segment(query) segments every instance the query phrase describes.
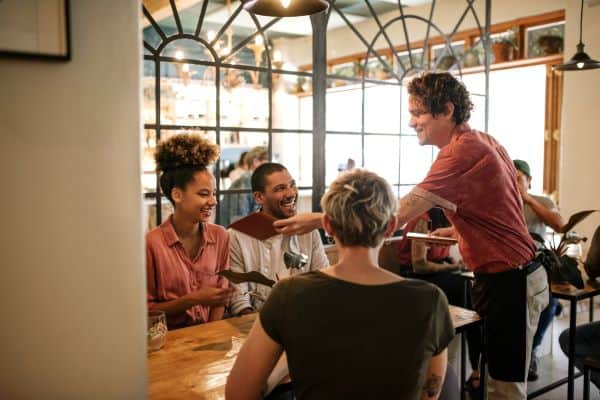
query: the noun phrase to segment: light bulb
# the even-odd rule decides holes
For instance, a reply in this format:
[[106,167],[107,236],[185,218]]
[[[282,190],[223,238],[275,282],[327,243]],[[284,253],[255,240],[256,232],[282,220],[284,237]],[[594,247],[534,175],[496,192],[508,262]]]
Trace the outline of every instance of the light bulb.
[[279,50],[275,50],[273,53],[273,61],[276,62],[281,62],[283,58],[282,55],[282,54]]
[[220,55],[223,56],[228,55],[230,52],[230,48],[227,46],[225,46],[225,48],[224,46],[220,52]]
[[287,9],[289,6],[291,2],[291,0],[280,0],[283,7]]
[[585,64],[583,62],[579,62],[576,64],[577,68],[581,69],[583,68]]
[[184,57],[184,52],[181,50],[177,50],[175,53],[175,58],[179,60],[183,59]]
[[213,41],[216,35],[215,31],[211,30],[209,32],[208,30],[207,37],[208,41],[211,42]]
[[263,42],[263,38],[262,35],[258,35],[256,36],[255,37],[255,44],[257,45],[261,45],[265,42]]
[[182,69],[183,72],[189,72],[189,64],[183,64]]

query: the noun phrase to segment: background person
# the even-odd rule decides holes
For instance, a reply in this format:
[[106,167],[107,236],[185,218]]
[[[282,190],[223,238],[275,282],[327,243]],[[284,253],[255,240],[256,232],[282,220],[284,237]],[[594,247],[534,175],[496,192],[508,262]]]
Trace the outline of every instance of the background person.
[[391,235],[395,229],[396,200],[389,185],[376,174],[362,170],[353,170],[335,180],[321,202],[325,214],[323,224],[327,232],[334,237],[339,254],[339,262],[322,270],[314,271],[284,279],[274,287],[239,354],[227,382],[226,399],[258,399],[269,375],[282,352],[286,352],[296,398],[309,399],[337,398],[342,399],[437,399],[446,369],[446,347],[455,334],[446,299],[437,287],[422,281],[404,279],[377,266],[378,253],[385,237]]
[[180,134],[171,137],[157,146],[155,157],[161,188],[174,207],[174,213],[164,222],[146,235],[147,304],[149,309],[165,311],[169,330],[199,323],[222,319],[225,305],[230,301],[234,289],[228,288],[227,281],[217,276],[217,272],[228,268],[228,237],[224,228],[208,222],[217,203],[215,178],[207,167],[218,159],[219,147],[198,136]]
[[232,183],[235,181],[244,174],[247,170],[247,166],[245,161],[245,157],[248,153],[249,152],[245,151],[243,152],[242,152],[236,165],[234,169],[233,169],[229,172],[228,177]]
[[[565,224],[554,202],[548,197],[535,195],[528,192],[531,187],[531,173],[529,165],[526,161],[516,159],[513,161],[517,172],[517,179],[521,196],[523,200],[523,209],[528,231],[537,235],[545,239],[548,226],[556,232]],[[551,296],[548,306],[544,309],[540,315],[538,326],[533,339],[531,361],[528,373],[528,381],[534,381],[538,379],[538,349],[542,342],[543,338],[555,315],[559,313],[559,309],[562,308],[558,300]]]
[[[222,200],[219,213],[220,219],[220,225],[226,226],[247,215],[256,210],[257,206],[252,193],[236,193],[234,194],[225,194]],[[244,158],[246,165],[246,170],[237,180],[233,181],[228,190],[251,189],[251,180],[252,174],[259,166],[268,161],[268,149],[263,146],[258,146],[249,150]]]

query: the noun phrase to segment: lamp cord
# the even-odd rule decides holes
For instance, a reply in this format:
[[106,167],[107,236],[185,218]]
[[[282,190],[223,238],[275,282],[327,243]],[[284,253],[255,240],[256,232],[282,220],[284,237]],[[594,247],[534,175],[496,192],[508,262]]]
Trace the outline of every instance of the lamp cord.
[[583,12],[584,0],[581,0],[581,4],[580,19],[580,31],[579,44],[582,44],[582,26]]

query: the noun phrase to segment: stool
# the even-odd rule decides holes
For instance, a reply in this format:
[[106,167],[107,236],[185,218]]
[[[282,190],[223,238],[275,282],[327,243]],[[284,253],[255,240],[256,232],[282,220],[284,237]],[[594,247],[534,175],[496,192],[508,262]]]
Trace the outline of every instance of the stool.
[[584,379],[583,400],[589,400],[590,396],[590,371],[600,371],[600,357],[586,357],[583,361],[583,371]]

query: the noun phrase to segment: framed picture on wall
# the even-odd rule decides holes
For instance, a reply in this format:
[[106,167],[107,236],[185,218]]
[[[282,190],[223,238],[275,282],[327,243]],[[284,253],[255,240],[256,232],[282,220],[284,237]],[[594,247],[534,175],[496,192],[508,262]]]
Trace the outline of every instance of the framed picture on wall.
[[69,0],[0,0],[0,57],[8,57],[29,58],[66,61],[71,59],[69,20]]

